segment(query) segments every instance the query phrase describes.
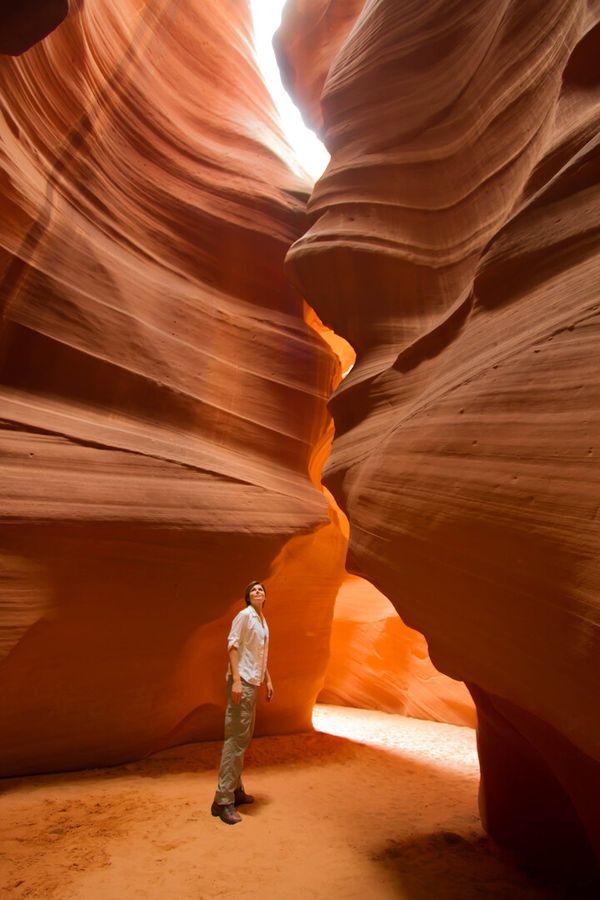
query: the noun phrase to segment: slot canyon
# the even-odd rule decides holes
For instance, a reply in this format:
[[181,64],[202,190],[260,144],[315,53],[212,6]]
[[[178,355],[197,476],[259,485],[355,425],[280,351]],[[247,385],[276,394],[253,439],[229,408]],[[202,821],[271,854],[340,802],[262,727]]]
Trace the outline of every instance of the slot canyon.
[[[356,831],[389,825],[388,849],[370,857],[396,873],[369,896],[439,899],[577,897],[574,886],[597,888],[600,854],[600,136],[600,3],[591,0],[287,0],[273,43],[284,85],[332,157],[315,185],[298,162],[257,63],[249,0],[28,0],[0,13],[0,393],[0,802],[14,801],[0,854],[7,898],[257,897],[260,888],[162,881],[143,893],[149,862],[126,888],[93,873],[109,866],[100,829],[94,850],[57,875],[58,844],[45,846],[46,868],[28,883],[32,835],[70,801],[79,808],[79,840],[94,813],[93,792],[127,818],[146,790],[147,827],[169,777],[191,791],[195,769],[213,786],[223,728],[227,632],[251,578],[265,579],[275,702],[260,698],[250,762],[282,792],[233,831],[209,817],[210,797],[177,795],[177,809],[199,803],[200,853],[218,854],[230,839],[256,853],[294,818],[282,798],[327,791],[318,770],[344,773],[343,821],[353,819],[352,797],[371,818]],[[417,745],[422,727],[439,830],[425,847],[413,834],[400,852],[383,779],[402,791],[414,769],[395,771],[383,750]],[[371,870],[357,853],[323,855],[322,893],[292,849],[318,850],[291,835],[285,857],[261,897],[365,897]],[[461,795],[460,755],[469,772],[468,814],[480,830],[468,849],[442,804]],[[462,860],[417,889],[397,874],[411,859],[415,871],[446,853]],[[465,888],[478,864],[473,846],[488,856],[481,884]],[[135,780],[137,795],[110,800],[120,781]],[[330,810],[313,834],[325,849],[330,825]],[[429,795],[416,780],[407,809]],[[159,862],[180,848],[165,837]],[[450,769],[434,769],[446,746]]]

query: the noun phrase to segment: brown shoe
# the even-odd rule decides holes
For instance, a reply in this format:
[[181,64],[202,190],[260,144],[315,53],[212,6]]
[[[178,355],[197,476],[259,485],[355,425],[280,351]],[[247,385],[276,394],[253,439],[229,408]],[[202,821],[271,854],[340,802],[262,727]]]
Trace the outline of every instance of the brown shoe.
[[251,804],[255,802],[255,797],[246,793],[243,787],[234,790],[234,805],[237,806],[247,804]]
[[226,824],[231,825],[236,824],[242,821],[242,818],[236,810],[233,804],[223,804],[223,805],[213,802],[211,808],[211,813],[213,817],[218,817]]

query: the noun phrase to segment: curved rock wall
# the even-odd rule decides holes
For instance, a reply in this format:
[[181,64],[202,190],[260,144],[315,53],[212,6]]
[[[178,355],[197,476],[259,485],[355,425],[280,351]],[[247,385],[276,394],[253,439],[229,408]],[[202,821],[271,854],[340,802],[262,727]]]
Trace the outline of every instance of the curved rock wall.
[[322,98],[325,141],[333,159],[309,201],[314,224],[288,255],[290,275],[323,320],[354,345],[358,361],[331,403],[337,429],[326,481],[350,519],[350,565],[391,598],[406,623],[425,634],[434,663],[447,674],[470,683],[478,707],[483,816],[491,833],[545,864],[590,863],[592,844],[600,855],[599,794],[600,728],[597,697],[600,632],[599,575],[600,423],[599,343],[598,164],[600,9],[582,0],[395,3],[390,0],[368,0],[330,67]]
[[[316,699],[320,702],[382,711],[473,727],[475,723],[474,705],[465,685],[440,673],[432,664],[424,636],[405,625],[390,601],[369,582],[361,578],[346,576],[340,586],[335,602],[329,644],[329,656],[322,690]],[[357,354],[342,337],[326,327],[313,310],[307,305],[304,318],[324,339],[338,356],[342,375],[350,371],[355,363]],[[332,427],[330,433],[313,458],[314,478],[318,481],[331,449]],[[348,521],[326,489],[324,489],[338,515],[339,528],[346,541],[349,535]]]
[[[253,57],[249,12],[245,3],[85,0],[51,36],[17,59],[0,59],[0,152],[2,160],[0,246],[2,324],[0,335],[1,407],[0,662],[0,773],[9,774],[99,765],[136,757],[181,740],[220,737],[224,699],[225,635],[247,581],[267,577],[276,701],[261,717],[258,728],[271,731],[307,728],[325,668],[332,607],[343,572],[345,541],[311,478],[312,465],[330,431],[325,401],[340,368],[329,348],[304,321],[302,300],[285,282],[282,263],[288,246],[305,228],[304,203],[309,187],[298,175]],[[299,651],[290,658],[285,648],[294,640]]]

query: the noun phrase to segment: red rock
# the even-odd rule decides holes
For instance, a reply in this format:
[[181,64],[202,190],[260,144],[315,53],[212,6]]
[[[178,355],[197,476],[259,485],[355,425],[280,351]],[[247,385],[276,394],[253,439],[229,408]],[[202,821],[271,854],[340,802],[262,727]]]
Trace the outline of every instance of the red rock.
[[327,346],[304,321],[304,301],[287,285],[282,266],[287,247],[305,228],[304,200],[310,186],[299,176],[253,57],[249,14],[244,4],[201,3],[151,4],[99,1],[80,5],[57,31],[20,58],[0,61],[0,89],[5,117],[0,127],[3,167],[0,237],[2,280],[0,486],[2,499],[0,637],[0,773],[15,774],[117,763],[184,740],[222,736],[227,629],[249,579],[266,578],[276,700],[262,715],[258,728],[273,732],[305,728],[324,675],[333,602],[343,574],[345,543],[311,470],[331,431],[325,402],[340,366]]
[[600,857],[600,725],[598,715],[600,609],[598,504],[600,417],[598,285],[598,9],[584,2],[505,2],[397,4],[388,0],[369,0],[331,65],[322,97],[325,141],[333,159],[309,202],[314,225],[289,253],[289,273],[323,321],[355,346],[358,362],[331,402],[337,430],[326,481],[349,518],[351,566],[391,599],[405,623],[425,634],[435,666],[471,686],[480,714],[482,809],[491,834],[545,865],[589,862],[591,846]]
[[[449,678],[436,670],[430,659],[426,642],[422,635],[404,625],[390,601],[364,579],[347,577],[341,585],[336,598],[329,644],[329,655],[323,688],[318,697],[319,702],[378,710],[473,727],[475,723],[473,703],[464,684]],[[340,374],[350,371],[355,362],[355,353],[346,341],[325,326],[310,307],[306,307],[305,318],[332,348],[340,360]],[[320,474],[329,454],[333,434],[332,430],[314,458],[316,482],[320,479]],[[347,519],[331,498],[337,512],[339,527],[346,541],[350,533]]]

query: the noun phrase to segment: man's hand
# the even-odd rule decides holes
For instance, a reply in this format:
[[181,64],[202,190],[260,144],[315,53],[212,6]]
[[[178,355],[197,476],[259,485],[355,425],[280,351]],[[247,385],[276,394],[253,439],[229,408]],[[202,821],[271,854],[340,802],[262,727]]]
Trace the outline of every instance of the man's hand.
[[266,682],[266,692],[267,702],[271,702],[274,693],[273,686],[271,681]]
[[240,680],[233,680],[232,687],[232,699],[233,703],[237,705],[240,703],[242,694],[242,685]]

